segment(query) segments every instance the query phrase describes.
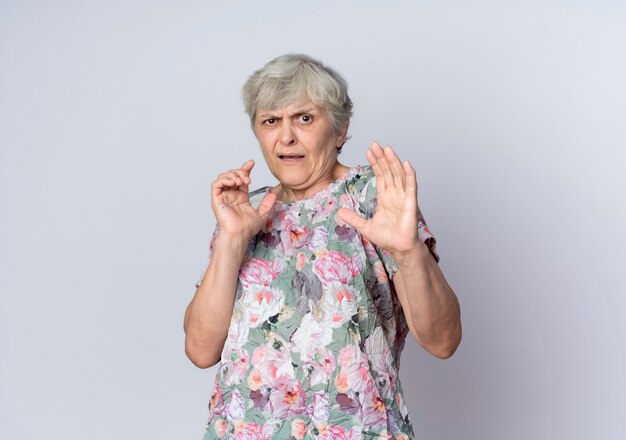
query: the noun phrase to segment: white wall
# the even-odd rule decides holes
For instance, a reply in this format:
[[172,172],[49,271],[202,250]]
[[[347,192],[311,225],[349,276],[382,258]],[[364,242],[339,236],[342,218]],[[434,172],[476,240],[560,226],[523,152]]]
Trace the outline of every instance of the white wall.
[[[0,427],[1,439],[201,439],[215,370],[197,370],[183,355],[182,316],[207,257],[207,244],[214,222],[209,209],[209,186],[215,175],[250,158],[263,162],[242,109],[239,91],[248,74],[276,55],[291,51],[311,53],[346,75],[355,107],[351,138],[342,155],[346,164],[365,163],[364,150],[374,138],[394,146],[417,167],[422,210],[439,241],[442,267],[461,300],[465,338],[454,357],[444,362],[431,357],[410,340],[403,356],[402,375],[414,425],[419,439],[626,439],[626,326],[625,322],[626,204],[626,8],[622,1],[473,1],[359,2],[55,1],[5,1],[0,2]],[[261,165],[252,175],[258,187],[273,182]]]

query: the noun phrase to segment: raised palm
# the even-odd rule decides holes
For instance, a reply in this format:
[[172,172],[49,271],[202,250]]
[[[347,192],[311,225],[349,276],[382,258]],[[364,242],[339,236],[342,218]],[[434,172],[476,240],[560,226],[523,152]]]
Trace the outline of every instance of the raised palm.
[[417,221],[418,217],[417,186],[415,172],[408,161],[401,163],[399,159],[391,147],[383,148],[375,141],[365,154],[376,177],[377,205],[375,213],[371,219],[365,220],[353,211],[343,208],[339,211],[340,217],[347,223],[356,228],[360,234],[383,249],[393,253],[401,253],[411,251],[419,239]]

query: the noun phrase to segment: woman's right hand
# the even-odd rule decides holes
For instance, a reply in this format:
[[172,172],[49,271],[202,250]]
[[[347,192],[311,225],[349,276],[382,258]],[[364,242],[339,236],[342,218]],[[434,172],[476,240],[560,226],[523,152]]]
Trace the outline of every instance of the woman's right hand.
[[276,196],[271,193],[267,194],[256,209],[250,204],[249,197],[250,172],[255,164],[253,160],[248,160],[239,168],[220,174],[212,184],[211,193],[211,205],[218,225],[220,229],[220,233],[248,240],[261,230],[276,200]]

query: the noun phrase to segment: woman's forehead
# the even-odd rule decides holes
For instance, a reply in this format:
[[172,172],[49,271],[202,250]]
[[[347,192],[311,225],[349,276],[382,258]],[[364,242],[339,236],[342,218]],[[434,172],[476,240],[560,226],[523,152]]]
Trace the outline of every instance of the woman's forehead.
[[294,114],[304,112],[310,112],[315,111],[322,112],[324,109],[316,104],[308,98],[307,99],[299,100],[295,102],[284,104],[282,106],[278,106],[274,108],[258,109],[257,111],[257,115],[283,113],[283,111],[287,111],[288,114]]

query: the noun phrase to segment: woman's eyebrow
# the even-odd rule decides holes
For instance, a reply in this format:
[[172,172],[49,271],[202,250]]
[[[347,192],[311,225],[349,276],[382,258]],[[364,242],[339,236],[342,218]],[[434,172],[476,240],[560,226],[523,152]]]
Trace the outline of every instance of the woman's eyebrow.
[[305,107],[303,108],[294,110],[291,114],[290,112],[290,116],[298,116],[304,114],[311,114],[315,113],[317,109],[314,107]]
[[261,120],[274,119],[278,120],[283,118],[281,116],[277,116],[276,114],[268,112],[263,112],[265,113],[258,114],[256,117],[256,119],[260,121]]
[[[314,114],[318,112],[318,109],[315,107],[304,107],[300,108],[297,108],[288,114],[290,117],[297,116],[304,114]],[[277,111],[276,112],[271,110],[267,110],[257,114],[257,118],[262,119],[269,119],[267,118],[276,119],[280,119],[283,117],[278,115],[281,113]]]

